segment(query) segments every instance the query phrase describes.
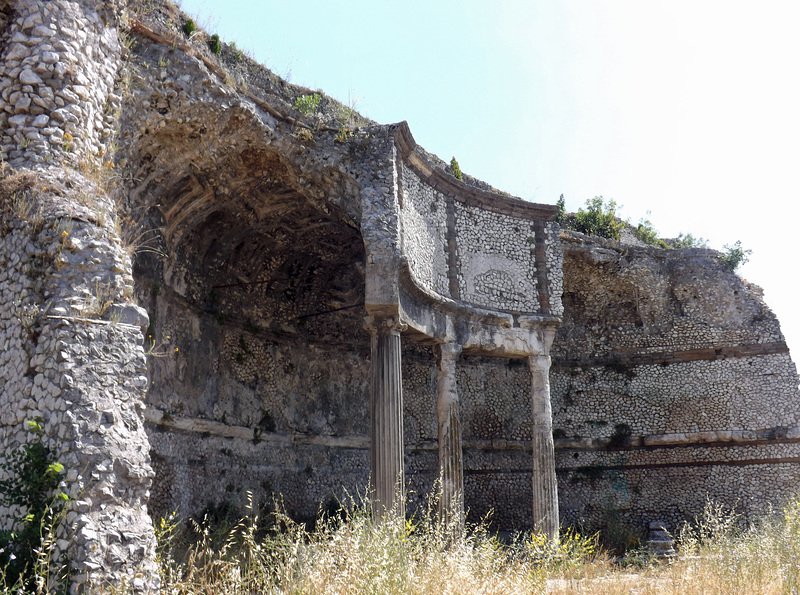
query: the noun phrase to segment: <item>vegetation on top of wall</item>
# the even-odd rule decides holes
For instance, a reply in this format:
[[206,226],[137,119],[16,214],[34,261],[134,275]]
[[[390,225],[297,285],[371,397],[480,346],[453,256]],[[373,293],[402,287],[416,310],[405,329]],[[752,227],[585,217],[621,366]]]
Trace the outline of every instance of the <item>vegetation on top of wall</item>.
[[749,257],[752,253],[752,250],[742,248],[741,241],[737,240],[732,246],[727,244],[723,246],[723,253],[718,259],[721,264],[731,271],[735,271],[740,266],[745,264],[749,261]]
[[458,162],[454,156],[452,156],[450,164],[450,173],[459,180],[463,180],[463,175],[459,166]]
[[302,95],[295,100],[294,106],[296,110],[305,115],[308,115],[317,111],[319,108],[322,98],[317,92],[312,94]]
[[571,220],[571,228],[582,233],[618,240],[621,231],[626,223],[617,217],[616,212],[618,205],[613,199],[605,201],[602,196],[597,196],[592,199],[586,199],[586,208],[580,208]]
[[557,208],[556,222],[560,224],[563,222],[566,214],[565,201],[564,194],[561,194],[556,204]]
[[[577,213],[566,213],[563,193],[556,202],[557,210],[556,221],[565,229],[614,240],[619,240],[621,233],[627,226],[641,242],[663,249],[708,248],[708,241],[701,237],[696,237],[690,233],[680,233],[677,238],[664,240],[658,237],[658,233],[649,218],[651,212],[647,210],[647,217],[643,217],[634,229],[627,221],[617,217],[617,203],[612,199],[605,201],[601,195],[586,200],[585,208],[580,208]],[[724,245],[722,252],[717,258],[718,262],[731,271],[735,271],[748,262],[753,250],[742,248],[741,241],[737,240],[733,245]]]
[[220,55],[222,51],[222,47],[220,37],[218,34],[213,34],[209,41],[209,47],[212,53],[216,55]]
[[183,30],[187,37],[191,37],[196,30],[196,26],[193,20],[190,18],[185,21],[183,26]]
[[681,232],[676,239],[671,241],[672,247],[677,248],[708,248],[708,241],[700,236],[696,238],[690,233],[684,234]]
[[652,223],[649,219],[650,211],[647,211],[647,218],[641,218],[636,228],[636,237],[647,244],[666,249],[668,246],[663,240],[658,237],[658,233]]

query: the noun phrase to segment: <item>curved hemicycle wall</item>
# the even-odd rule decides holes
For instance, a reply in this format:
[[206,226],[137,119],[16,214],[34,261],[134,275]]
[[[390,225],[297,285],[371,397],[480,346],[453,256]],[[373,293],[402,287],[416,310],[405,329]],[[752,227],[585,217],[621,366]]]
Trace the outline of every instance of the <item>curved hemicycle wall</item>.
[[[183,515],[244,509],[250,497],[262,508],[280,493],[288,514],[306,520],[347,493],[364,493],[370,470],[370,334],[365,328],[383,316],[401,333],[404,462],[412,506],[423,505],[438,473],[438,427],[439,363],[459,352],[449,387],[458,386],[465,500],[474,519],[495,508],[495,526],[525,528],[531,525],[533,425],[531,386],[548,384],[535,367],[552,342],[552,417],[562,521],[592,525],[618,519],[636,526],[658,517],[673,525],[700,512],[706,493],[751,515],[791,494],[800,479],[800,413],[796,371],[776,320],[757,289],[723,268],[712,250],[667,250],[605,241],[559,230],[555,208],[507,197],[475,179],[455,180],[442,162],[416,145],[405,123],[386,126],[337,120],[344,108],[322,95],[319,113],[303,116],[293,108],[296,98],[314,91],[290,85],[227,46],[213,57],[199,36],[188,41],[178,27],[184,17],[169,2],[127,3],[115,0],[0,1],[0,24],[4,37],[0,95],[5,113],[0,244],[0,353],[3,448],[11,451],[29,439],[20,427],[27,416],[43,417],[47,443],[63,452],[69,492],[79,497],[67,548],[77,580],[154,577],[151,516],[178,510]],[[8,210],[21,195],[32,208]]]

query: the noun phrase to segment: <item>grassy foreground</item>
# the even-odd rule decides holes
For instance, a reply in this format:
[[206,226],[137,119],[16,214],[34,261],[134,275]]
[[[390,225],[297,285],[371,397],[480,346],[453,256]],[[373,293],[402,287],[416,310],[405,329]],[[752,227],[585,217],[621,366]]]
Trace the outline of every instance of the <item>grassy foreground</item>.
[[480,525],[462,535],[454,534],[428,517],[418,521],[392,520],[376,523],[362,509],[352,508],[335,520],[321,519],[311,533],[280,514],[274,518],[282,531],[268,531],[260,537],[257,518],[247,518],[223,533],[213,533],[209,528],[197,527],[197,538],[187,549],[179,548],[171,524],[161,523],[161,547],[159,556],[164,592],[178,594],[203,593],[457,594],[572,593],[612,594],[621,593],[717,593],[746,594],[797,593],[800,588],[800,499],[758,523],[743,528],[733,514],[710,502],[699,521],[683,529],[676,540],[682,556],[671,563],[654,561],[645,551],[631,551],[624,562],[615,562],[597,546],[597,538],[565,532],[557,548],[534,536],[524,535],[511,545],[502,545]]
[[[800,590],[800,498],[758,522],[744,526],[734,514],[709,502],[701,518],[681,530],[675,541],[681,556],[671,562],[656,561],[644,550],[632,550],[622,561],[612,559],[598,544],[598,536],[582,536],[569,530],[563,533],[557,546],[535,535],[523,535],[511,544],[502,544],[481,525],[457,533],[437,523],[432,513],[418,520],[393,519],[375,523],[363,506],[350,506],[334,517],[321,517],[312,531],[277,512],[265,522],[253,514],[224,529],[214,529],[207,523],[181,525],[166,518],[157,523],[161,592],[172,595],[209,593],[222,594],[457,594],[575,593],[608,594],[797,594]],[[5,569],[0,568],[0,592],[67,592],[66,583],[52,580],[52,568],[43,562],[25,588],[7,583]],[[110,587],[97,592],[117,594],[129,592],[123,587]]]

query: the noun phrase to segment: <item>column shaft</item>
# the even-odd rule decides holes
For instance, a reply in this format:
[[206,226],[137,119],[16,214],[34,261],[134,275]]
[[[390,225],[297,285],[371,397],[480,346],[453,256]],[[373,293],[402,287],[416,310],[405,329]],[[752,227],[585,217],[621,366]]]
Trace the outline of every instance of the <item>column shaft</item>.
[[402,327],[393,319],[373,320],[369,328],[372,336],[371,353],[371,486],[374,513],[378,518],[390,513],[404,516],[405,491],[404,472],[403,411],[400,334]]
[[437,403],[438,425],[440,494],[439,501],[439,519],[456,528],[462,528],[464,523],[463,463],[462,450],[462,441],[459,412],[459,399],[456,378],[456,361],[462,349],[459,345],[452,343],[437,346],[437,388],[438,394]]
[[551,539],[558,539],[559,518],[557,484],[555,470],[554,445],[552,431],[552,417],[549,381],[550,357],[543,355],[528,357],[532,378],[532,398],[533,494],[533,514],[534,530],[544,534]]

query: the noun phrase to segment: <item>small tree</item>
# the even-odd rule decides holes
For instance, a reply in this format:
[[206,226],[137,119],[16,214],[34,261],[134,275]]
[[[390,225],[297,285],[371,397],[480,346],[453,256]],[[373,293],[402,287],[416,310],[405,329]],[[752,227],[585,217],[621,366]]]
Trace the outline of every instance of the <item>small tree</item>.
[[636,230],[636,237],[647,244],[663,248],[667,248],[666,243],[658,237],[658,233],[649,218],[651,212],[647,210],[647,217],[641,218]]
[[741,241],[738,240],[731,246],[727,244],[723,246],[723,254],[719,258],[720,263],[731,271],[734,271],[749,261],[749,257],[752,253],[752,250],[748,249],[743,249],[741,245]]
[[674,240],[674,248],[706,248],[708,244],[707,240],[701,237],[695,238],[692,233],[683,234],[682,232],[678,234],[678,238]]
[[616,216],[617,203],[612,199],[606,202],[601,195],[586,201],[586,209],[581,208],[575,216],[575,230],[583,233],[618,240],[620,231],[624,228],[625,223]]
[[183,30],[187,37],[191,37],[196,30],[196,26],[193,20],[190,18],[185,21],[183,26]]
[[556,204],[557,208],[556,222],[561,223],[564,219],[566,213],[565,206],[565,201],[564,194],[561,194]]

